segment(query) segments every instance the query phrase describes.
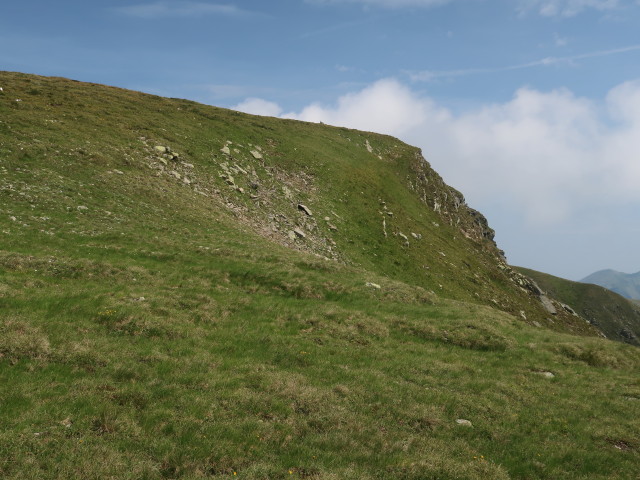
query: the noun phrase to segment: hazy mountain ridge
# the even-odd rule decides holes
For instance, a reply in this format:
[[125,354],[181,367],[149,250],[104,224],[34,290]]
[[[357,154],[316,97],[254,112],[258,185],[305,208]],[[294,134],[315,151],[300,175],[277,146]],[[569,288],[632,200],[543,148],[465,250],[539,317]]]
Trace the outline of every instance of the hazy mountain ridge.
[[384,479],[632,478],[639,474],[639,349],[599,338],[595,328],[545,295],[533,282],[506,264],[483,217],[429,167],[418,150],[391,137],[346,129],[246,115],[190,102],[67,80],[0,72],[0,227],[4,239],[0,251],[0,400],[7,414],[0,417],[0,475],[4,478],[241,478]]
[[609,269],[605,269],[594,273],[582,279],[581,282],[599,285],[612,291],[629,299],[640,300],[640,272],[633,274],[628,274]]
[[537,284],[551,295],[572,308],[581,316],[600,329],[608,338],[640,346],[640,307],[637,302],[633,302],[610,290],[590,283],[575,282],[525,268],[517,268],[521,272],[535,280]]

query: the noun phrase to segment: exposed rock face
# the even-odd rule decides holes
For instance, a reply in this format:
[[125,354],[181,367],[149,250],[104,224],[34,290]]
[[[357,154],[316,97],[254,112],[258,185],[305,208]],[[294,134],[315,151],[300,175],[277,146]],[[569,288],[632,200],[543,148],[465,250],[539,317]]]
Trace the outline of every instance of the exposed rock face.
[[418,193],[423,203],[430,207],[452,226],[457,226],[465,236],[478,242],[493,250],[499,258],[504,259],[504,252],[499,250],[494,240],[495,231],[489,227],[487,219],[479,212],[468,206],[462,193],[447,185],[440,176],[431,167],[419,151],[411,167],[416,176],[409,180],[409,187]]

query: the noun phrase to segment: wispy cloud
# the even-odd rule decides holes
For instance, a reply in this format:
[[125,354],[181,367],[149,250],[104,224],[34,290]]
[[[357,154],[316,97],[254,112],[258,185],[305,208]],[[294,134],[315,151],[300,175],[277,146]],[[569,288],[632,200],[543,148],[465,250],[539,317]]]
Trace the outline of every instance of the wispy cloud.
[[116,12],[129,16],[143,18],[174,17],[196,17],[206,15],[243,16],[251,14],[251,12],[241,9],[234,5],[220,4],[202,2],[180,1],[157,1],[159,2],[147,3],[114,8]]
[[418,72],[408,72],[409,76],[412,81],[430,81],[442,78],[458,77],[481,74],[497,73],[516,70],[564,64],[571,65],[580,60],[621,54],[636,51],[640,51],[640,44],[613,49],[591,52],[572,56],[554,57],[548,57],[530,62],[499,67],[483,67],[452,70],[436,71],[425,70]]
[[364,6],[391,8],[414,7],[431,7],[438,6],[450,3],[455,0],[305,0],[306,3],[321,4],[344,4],[348,3],[355,4],[361,4]]
[[614,9],[629,0],[521,0],[519,9],[522,14],[532,10],[537,11],[540,15],[548,17],[572,17],[582,12],[582,11],[590,8],[602,11]]

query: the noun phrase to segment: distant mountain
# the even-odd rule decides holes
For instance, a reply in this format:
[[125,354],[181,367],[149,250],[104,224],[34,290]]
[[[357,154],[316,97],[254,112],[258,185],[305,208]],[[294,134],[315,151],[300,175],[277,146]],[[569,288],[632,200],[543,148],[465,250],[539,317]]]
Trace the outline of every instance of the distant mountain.
[[640,300],[640,272],[633,274],[627,274],[613,270],[608,269],[596,272],[582,279],[581,283],[590,283],[602,286],[629,299]]
[[627,299],[615,292],[601,286],[585,283],[575,282],[525,268],[516,267],[517,270],[535,281],[541,289],[573,310],[580,316],[599,329],[610,339],[640,346],[640,301]]

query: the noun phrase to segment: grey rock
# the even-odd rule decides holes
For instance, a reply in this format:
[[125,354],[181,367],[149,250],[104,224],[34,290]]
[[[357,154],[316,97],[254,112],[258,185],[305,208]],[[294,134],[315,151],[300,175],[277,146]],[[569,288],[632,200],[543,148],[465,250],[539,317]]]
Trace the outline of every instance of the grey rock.
[[312,216],[312,213],[309,208],[302,204],[298,204],[298,210],[299,210],[303,211],[306,215],[311,216]]
[[540,295],[540,300],[543,306],[547,312],[553,315],[557,315],[557,311],[551,300],[545,295]]
[[464,419],[456,419],[456,423],[461,426],[469,427],[473,427],[472,422],[468,420]]
[[222,147],[220,151],[224,154],[229,155],[231,153],[229,148],[228,145],[224,145],[226,146]]
[[366,282],[365,286],[371,288],[377,289],[381,289],[381,286],[375,283],[371,282]]
[[253,150],[250,152],[252,156],[256,159],[262,159],[263,157],[261,153],[256,150]]
[[303,239],[306,238],[306,234],[301,230],[298,228],[297,228],[293,230],[294,234],[298,237]]
[[536,374],[549,379],[554,378],[555,376],[552,372],[546,371],[542,371],[544,372],[536,372]]
[[161,154],[164,154],[169,152],[170,151],[168,147],[158,145],[154,147],[155,151]]

